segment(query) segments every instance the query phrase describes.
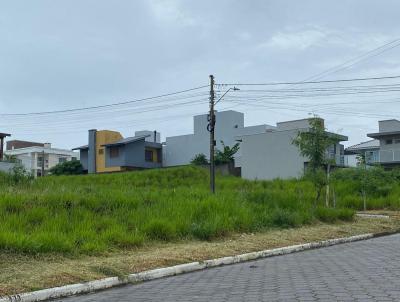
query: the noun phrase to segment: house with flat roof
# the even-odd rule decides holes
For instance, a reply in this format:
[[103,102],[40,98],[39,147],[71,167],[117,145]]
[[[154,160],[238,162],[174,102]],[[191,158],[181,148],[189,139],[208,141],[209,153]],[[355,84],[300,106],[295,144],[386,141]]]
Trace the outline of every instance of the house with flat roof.
[[5,154],[16,157],[17,159],[28,172],[31,172],[34,177],[43,176],[48,174],[50,169],[60,163],[67,161],[75,160],[79,159],[79,153],[64,149],[53,148],[50,143],[45,143],[40,146],[32,146],[28,147],[16,148],[10,150],[6,150]]
[[133,170],[155,168],[162,168],[162,145],[160,142],[160,133],[155,131],[136,131],[135,136],[124,138],[119,132],[106,130],[94,130],[89,130],[88,145],[83,146],[73,149],[80,151],[80,160],[84,170],[91,174],[96,173],[119,172]]
[[[195,156],[201,153],[205,155],[209,159],[209,133],[207,129],[208,121],[208,114],[204,114],[194,116],[193,121],[193,133],[184,135],[166,137],[164,152],[164,166],[168,167],[173,166],[188,165]],[[244,126],[244,114],[233,110],[215,112],[216,119],[215,134],[216,149],[223,149],[222,142],[228,146],[232,146],[237,143],[236,138],[241,135],[264,133],[276,127],[265,124],[250,126]],[[235,166],[240,167],[241,149],[235,156]]]
[[371,133],[367,134],[367,136],[379,142],[379,150],[376,151],[376,154],[372,161],[369,162],[372,164],[376,164],[384,166],[386,168],[391,168],[400,165],[400,121],[396,119],[391,119],[389,120],[383,120],[378,122],[379,126],[379,131],[375,133]]
[[[277,123],[276,127],[267,131],[262,133],[241,135],[237,137],[241,144],[241,173],[243,178],[250,179],[263,179],[268,180],[278,178],[297,178],[303,175],[309,161],[309,159],[301,155],[297,146],[292,143],[297,136],[299,132],[310,130],[310,119],[306,119],[296,120]],[[326,151],[328,156],[334,162],[334,166],[344,166],[344,147],[340,142],[329,147]],[[336,136],[342,141],[347,141],[347,137],[342,135],[331,133]]]

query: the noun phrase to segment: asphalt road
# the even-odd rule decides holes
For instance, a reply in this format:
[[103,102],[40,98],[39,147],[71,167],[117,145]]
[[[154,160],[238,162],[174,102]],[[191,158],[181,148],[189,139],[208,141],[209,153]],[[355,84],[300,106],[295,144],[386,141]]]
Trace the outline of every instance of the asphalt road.
[[400,301],[400,234],[302,252],[206,270],[147,282],[136,285],[130,285],[83,296],[79,296],[58,300],[67,302],[106,301],[255,301]]

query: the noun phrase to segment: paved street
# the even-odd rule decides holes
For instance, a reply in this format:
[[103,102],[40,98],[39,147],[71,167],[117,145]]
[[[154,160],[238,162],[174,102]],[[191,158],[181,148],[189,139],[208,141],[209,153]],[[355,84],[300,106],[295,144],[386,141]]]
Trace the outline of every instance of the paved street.
[[303,252],[234,265],[216,268],[188,274],[113,289],[88,295],[75,297],[59,300],[68,302],[105,301],[400,301],[400,235],[393,235],[374,239]]

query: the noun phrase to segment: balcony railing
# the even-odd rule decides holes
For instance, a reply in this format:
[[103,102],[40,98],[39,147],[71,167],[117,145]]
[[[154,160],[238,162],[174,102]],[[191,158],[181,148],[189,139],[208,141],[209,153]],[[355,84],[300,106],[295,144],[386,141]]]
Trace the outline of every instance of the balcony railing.
[[368,159],[367,158],[367,163],[387,163],[400,162],[400,150],[381,150],[377,152],[376,151],[377,156],[373,157],[368,161]]

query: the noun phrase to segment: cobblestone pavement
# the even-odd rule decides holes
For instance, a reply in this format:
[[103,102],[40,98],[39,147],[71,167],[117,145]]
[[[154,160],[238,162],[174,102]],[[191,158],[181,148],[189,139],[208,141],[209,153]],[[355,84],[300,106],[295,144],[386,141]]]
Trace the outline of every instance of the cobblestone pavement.
[[206,270],[112,289],[92,294],[67,298],[58,301],[72,302],[103,301],[400,301],[400,235],[392,235],[373,239],[302,252]]

